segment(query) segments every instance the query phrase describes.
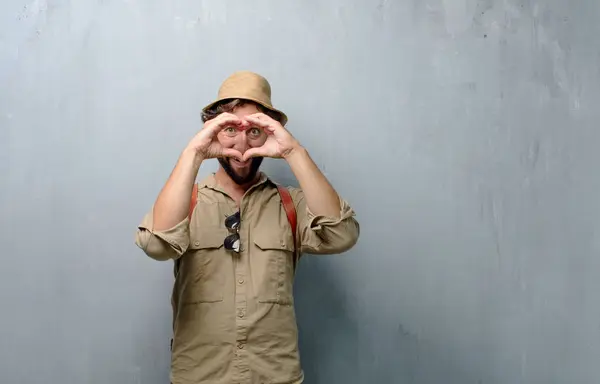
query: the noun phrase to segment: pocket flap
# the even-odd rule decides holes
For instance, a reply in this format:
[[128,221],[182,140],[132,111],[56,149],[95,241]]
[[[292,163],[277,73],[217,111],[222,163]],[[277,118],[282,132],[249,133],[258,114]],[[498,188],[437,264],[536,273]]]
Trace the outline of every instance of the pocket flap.
[[282,229],[278,231],[267,231],[263,230],[257,231],[253,235],[253,239],[254,243],[261,249],[266,250],[270,249],[273,250],[283,250],[292,252],[294,249],[293,239],[289,230]]
[[206,228],[199,228],[196,232],[191,234],[190,243],[189,249],[202,249],[219,248],[223,246],[225,237],[229,235],[229,231],[225,228],[217,227],[210,227]]

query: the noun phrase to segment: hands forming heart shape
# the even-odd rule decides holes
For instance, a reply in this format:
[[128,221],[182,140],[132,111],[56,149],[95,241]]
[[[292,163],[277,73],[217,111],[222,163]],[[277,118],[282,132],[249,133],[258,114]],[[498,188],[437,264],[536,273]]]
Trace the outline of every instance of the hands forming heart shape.
[[[230,113],[222,113],[214,119],[207,121],[202,129],[192,140],[190,144],[204,159],[223,157],[232,157],[241,161],[245,161],[253,157],[261,157],[284,158],[296,148],[299,147],[299,143],[279,122],[265,114],[261,113],[257,113],[240,118]],[[251,126],[261,128],[267,134],[267,138],[262,146],[249,149],[243,154],[232,148],[226,148],[221,145],[217,138],[218,132],[227,127],[233,127],[244,130]]]

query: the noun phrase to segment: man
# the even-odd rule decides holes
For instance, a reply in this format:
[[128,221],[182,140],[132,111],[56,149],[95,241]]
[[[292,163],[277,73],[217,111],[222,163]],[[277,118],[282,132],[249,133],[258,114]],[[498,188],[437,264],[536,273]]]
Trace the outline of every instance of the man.
[[[140,225],[136,234],[136,243],[151,259],[175,261],[175,281],[172,295],[173,325],[171,380],[173,384],[286,383],[303,383],[303,374],[299,359],[297,330],[292,289],[296,263],[301,253],[322,254],[341,253],[353,247],[359,237],[359,226],[350,207],[336,192],[298,141],[284,127],[288,116],[272,106],[270,85],[264,77],[247,71],[233,73],[222,85],[217,100],[203,109],[204,126],[187,145],[150,211]],[[279,187],[258,169],[264,157],[285,159],[299,183],[301,188]],[[218,158],[219,169],[196,185],[195,180],[201,164],[211,158]]]

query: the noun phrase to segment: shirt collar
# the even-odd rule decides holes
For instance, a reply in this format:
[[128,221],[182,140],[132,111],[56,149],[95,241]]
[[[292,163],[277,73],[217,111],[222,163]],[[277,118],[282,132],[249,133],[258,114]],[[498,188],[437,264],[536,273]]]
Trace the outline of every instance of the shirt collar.
[[[207,176],[198,183],[199,189],[204,188],[208,188],[216,190],[224,193],[223,187],[219,185],[215,177],[215,173],[213,172]],[[269,182],[272,184],[274,184],[272,180],[263,172],[259,172],[259,180],[250,188],[254,188],[264,183]]]

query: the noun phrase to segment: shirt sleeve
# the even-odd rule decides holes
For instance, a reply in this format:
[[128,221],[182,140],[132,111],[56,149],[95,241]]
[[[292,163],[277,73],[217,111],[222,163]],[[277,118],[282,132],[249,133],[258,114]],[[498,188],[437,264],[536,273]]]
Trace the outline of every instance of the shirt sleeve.
[[331,217],[313,214],[306,204],[303,192],[299,189],[291,192],[297,209],[298,223],[297,233],[301,244],[301,252],[312,254],[337,254],[342,253],[350,249],[357,243],[360,232],[360,227],[355,212],[346,200],[340,197],[340,203],[341,209],[339,215],[335,217]]
[[135,242],[138,247],[143,250],[145,254],[154,259],[162,261],[172,259],[177,259],[183,255],[189,246],[190,240],[189,221],[188,217],[171,228],[165,230],[159,231],[153,229],[153,210],[145,215],[142,221],[138,226],[135,237]]

